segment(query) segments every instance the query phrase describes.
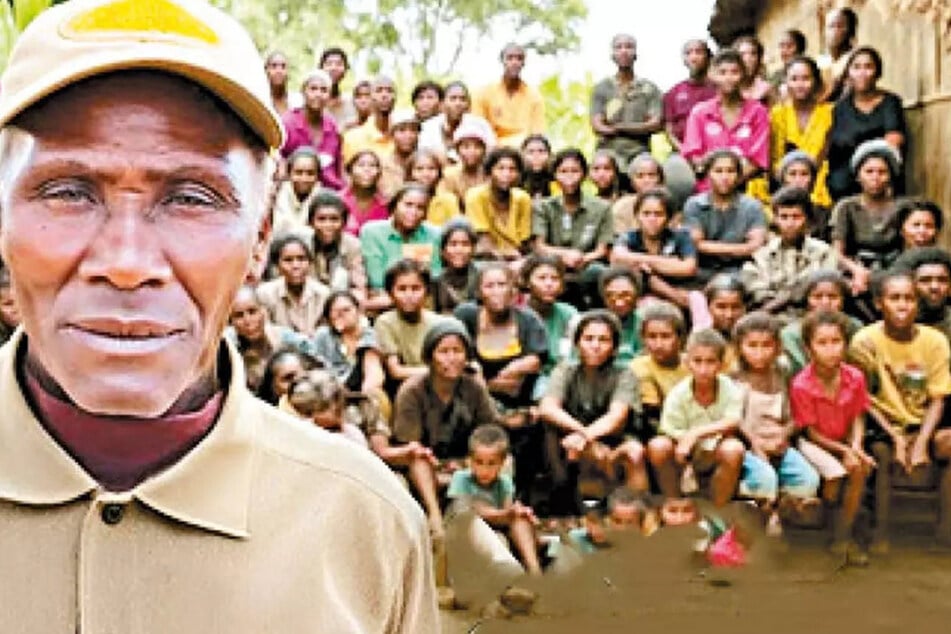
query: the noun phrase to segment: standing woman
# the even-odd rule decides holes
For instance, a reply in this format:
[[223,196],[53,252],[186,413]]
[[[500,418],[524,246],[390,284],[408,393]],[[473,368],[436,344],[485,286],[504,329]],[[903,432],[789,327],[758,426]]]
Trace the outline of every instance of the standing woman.
[[343,189],[342,160],[342,139],[333,118],[325,115],[324,111],[330,94],[332,84],[330,76],[322,70],[315,69],[303,81],[302,88],[304,107],[292,109],[284,115],[283,122],[287,133],[285,142],[281,150],[283,157],[290,156],[298,147],[307,146],[314,148],[317,152],[319,160],[319,175],[321,184],[325,187],[336,190]]
[[763,63],[764,51],[763,44],[754,36],[745,35],[738,38],[733,42],[733,47],[740,55],[747,72],[741,86],[741,93],[744,99],[758,101],[767,107],[771,105],[774,97],[771,84],[765,78],[765,71]]
[[828,209],[833,205],[826,184],[829,168],[825,156],[827,138],[832,125],[833,104],[820,102],[820,97],[824,90],[820,71],[815,61],[808,57],[795,57],[786,65],[785,84],[789,99],[772,107],[770,115],[771,141],[771,162],[776,180],[782,181],[781,170],[783,159],[790,151],[802,150],[820,167],[812,192],[812,202],[819,207]]
[[346,164],[349,183],[341,195],[349,211],[345,229],[347,233],[357,237],[363,225],[370,221],[389,219],[388,205],[378,186],[382,176],[382,167],[379,157],[373,150],[367,149],[356,152]]
[[822,98],[831,103],[838,101],[844,92],[846,84],[846,68],[851,55],[855,47],[858,27],[858,15],[850,8],[840,8],[832,11],[828,14],[825,27],[825,39],[828,44],[828,52],[820,56],[818,62],[822,70],[825,87],[825,91]]
[[510,433],[516,466],[516,488],[523,494],[528,493],[535,474],[540,467],[541,449],[539,429],[529,425],[529,413],[536,378],[548,356],[548,342],[544,324],[533,311],[516,305],[516,291],[513,274],[505,263],[489,262],[480,269],[477,280],[478,303],[470,302],[457,307],[453,315],[462,322],[473,342],[474,356],[481,366],[482,374],[490,393],[502,410],[504,422]]
[[349,69],[349,61],[345,51],[338,47],[330,47],[323,51],[319,59],[318,67],[329,75],[331,81],[330,92],[325,105],[325,112],[332,116],[341,132],[346,131],[357,124],[358,117],[353,100],[344,95],[341,89],[341,84]]
[[[883,138],[895,151],[900,160],[905,146],[907,132],[902,102],[896,94],[879,88],[878,83],[883,71],[881,55],[874,48],[862,47],[855,50],[849,59],[846,72],[850,89],[834,106],[832,126],[830,130],[828,151],[829,171],[827,186],[832,199],[836,201],[845,196],[858,193],[859,189],[850,168],[850,161],[857,148],[866,141]],[[901,173],[892,182],[895,195],[900,195],[903,191]]]

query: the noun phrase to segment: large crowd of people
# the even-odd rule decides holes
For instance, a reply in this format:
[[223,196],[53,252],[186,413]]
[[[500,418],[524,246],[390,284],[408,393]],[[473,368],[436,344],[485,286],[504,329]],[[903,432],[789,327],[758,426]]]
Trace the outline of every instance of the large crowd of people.
[[[780,535],[786,519],[824,506],[835,550],[860,566],[887,550],[892,480],[897,474],[936,469],[940,487],[939,539],[951,541],[951,428],[949,363],[951,258],[937,243],[944,212],[933,202],[904,195],[903,152],[909,140],[900,98],[879,86],[884,62],[875,48],[857,45],[857,15],[844,8],[827,16],[827,53],[814,60],[801,33],[790,29],[777,44],[783,69],[767,74],[762,43],[749,35],[714,53],[703,39],[688,40],[681,49],[688,77],[665,93],[634,70],[638,44],[629,34],[613,37],[610,53],[617,70],[594,87],[589,111],[597,149],[553,148],[545,133],[545,100],[521,79],[526,49],[513,43],[501,50],[502,78],[476,91],[462,82],[422,81],[411,90],[412,109],[398,107],[400,88],[386,75],[356,82],[344,93],[350,67],[345,50],[327,48],[296,90],[288,84],[288,58],[274,51],[264,61],[274,105],[287,129],[268,202],[270,218],[244,286],[233,302],[227,334],[244,359],[247,385],[266,402],[366,447],[402,476],[425,511],[437,546],[448,536],[463,540],[493,565],[536,575],[553,559],[541,536],[568,527],[581,543],[598,543],[598,522],[640,527],[697,520],[690,499],[704,493],[719,507],[741,497],[758,505],[768,534]],[[0,276],[0,332],[8,337],[18,320],[7,274]],[[870,505],[873,539],[861,544],[852,534],[865,503]],[[451,558],[436,567],[442,586],[460,582]],[[461,532],[451,524],[468,513],[477,519]],[[493,532],[506,534],[511,550]]]

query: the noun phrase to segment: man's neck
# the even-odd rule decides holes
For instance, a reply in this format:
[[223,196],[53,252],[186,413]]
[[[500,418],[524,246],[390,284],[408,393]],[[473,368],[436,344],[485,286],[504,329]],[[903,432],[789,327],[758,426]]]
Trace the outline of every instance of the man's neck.
[[405,322],[409,323],[414,324],[420,323],[422,316],[422,310],[418,310],[413,312],[404,312],[397,308],[397,313],[400,319]]
[[706,84],[708,75],[707,69],[703,69],[703,72],[690,73],[688,76],[688,82],[697,85]]
[[374,122],[378,131],[387,136],[389,132],[389,124],[390,112],[381,112],[377,111],[374,116]]
[[288,94],[286,84],[278,86],[271,85],[270,90],[272,100],[282,100],[286,98]]
[[914,339],[917,332],[917,327],[913,324],[908,327],[899,327],[892,325],[886,320],[883,323],[883,330],[887,337],[893,340],[901,342],[909,342]]
[[616,74],[616,78],[618,81],[628,83],[633,81],[635,77],[633,66],[627,67],[618,67],[618,70]]
[[517,92],[521,88],[522,82],[520,76],[513,77],[505,76],[503,79],[503,84],[508,92],[511,93]]
[[307,122],[308,121],[312,126],[319,127],[323,124],[323,110],[321,109],[315,110],[308,107],[305,109]]

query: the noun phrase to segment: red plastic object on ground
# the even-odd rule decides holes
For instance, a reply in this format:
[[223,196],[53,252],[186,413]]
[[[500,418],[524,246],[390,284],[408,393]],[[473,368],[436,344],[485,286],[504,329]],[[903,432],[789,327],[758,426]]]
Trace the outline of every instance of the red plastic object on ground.
[[746,551],[742,544],[737,540],[735,528],[730,528],[711,544],[707,551],[707,559],[714,567],[742,567],[746,562]]

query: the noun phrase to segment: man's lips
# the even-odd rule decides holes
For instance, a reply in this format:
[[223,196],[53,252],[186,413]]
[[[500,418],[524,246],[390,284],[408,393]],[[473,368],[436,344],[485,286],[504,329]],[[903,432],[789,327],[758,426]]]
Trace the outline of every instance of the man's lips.
[[122,339],[144,339],[163,338],[185,333],[185,329],[181,328],[159,321],[144,319],[126,319],[111,317],[91,317],[72,320],[66,323],[66,328],[81,331],[93,335]]

